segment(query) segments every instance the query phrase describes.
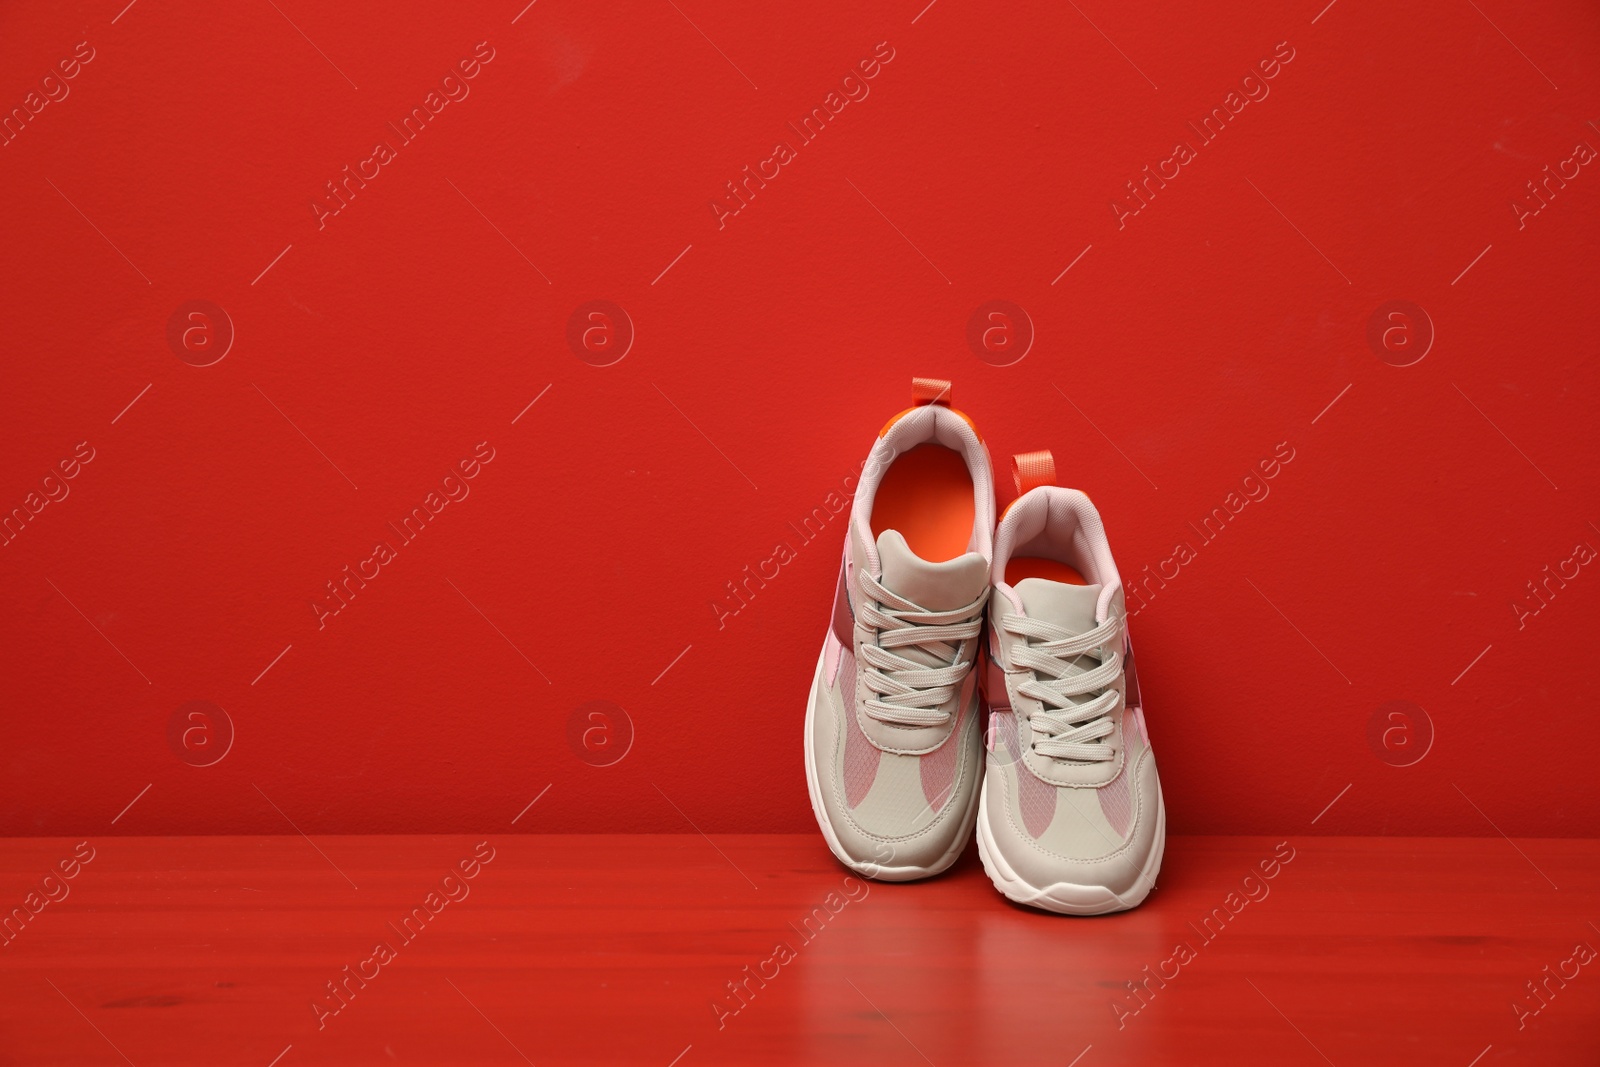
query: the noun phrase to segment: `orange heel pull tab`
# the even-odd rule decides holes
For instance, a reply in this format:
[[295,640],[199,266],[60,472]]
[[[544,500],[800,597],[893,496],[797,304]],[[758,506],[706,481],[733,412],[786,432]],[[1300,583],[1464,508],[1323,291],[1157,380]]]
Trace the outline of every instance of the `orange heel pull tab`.
[[962,418],[981,440],[982,436],[972,419],[963,412],[953,408],[951,401],[953,389],[952,384],[949,380],[916,377],[912,378],[912,394],[913,406],[898,413],[888,420],[879,433],[879,437],[884,437],[899,420],[922,407],[936,404],[946,407]]
[[952,395],[952,383],[948,380],[914,377],[912,381],[912,396],[914,407],[936,402],[950,408]]
[[1052,453],[1048,449],[1014,455],[1012,461],[1013,480],[1019,497],[1032,489],[1043,486],[1052,486],[1056,484],[1056,472]]

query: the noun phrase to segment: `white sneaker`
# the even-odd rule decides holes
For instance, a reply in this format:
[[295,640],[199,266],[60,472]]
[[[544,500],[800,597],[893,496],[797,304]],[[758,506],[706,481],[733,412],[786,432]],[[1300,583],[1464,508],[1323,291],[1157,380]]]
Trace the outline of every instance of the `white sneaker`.
[[1090,915],[1129,909],[1141,903],[1152,889],[1164,851],[1165,814],[1157,773],[1144,721],[1126,621],[1123,590],[1099,514],[1083,492],[1054,487],[1054,463],[1047,451],[1017,456],[1013,462],[1019,497],[1005,512],[996,534],[988,654],[984,674],[988,758],[977,829],[980,854],[992,882],[1009,899],[1053,912]]
[[993,483],[986,447],[966,416],[949,407],[950,383],[917,378],[913,390],[914,406],[891,419],[875,441],[855,492],[831,622],[811,687],[805,730],[806,771],[812,806],[831,851],[849,868],[868,877],[899,881],[936,874],[952,864],[968,842],[976,813],[981,754],[975,666],[989,585],[994,516]]

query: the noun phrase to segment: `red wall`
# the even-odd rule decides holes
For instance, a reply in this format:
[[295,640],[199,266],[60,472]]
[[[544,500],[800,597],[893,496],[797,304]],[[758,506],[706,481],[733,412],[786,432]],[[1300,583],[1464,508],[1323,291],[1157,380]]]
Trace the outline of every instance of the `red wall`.
[[[0,151],[5,227],[0,505],[45,504],[1,546],[0,831],[11,834],[458,830],[749,830],[810,828],[799,744],[806,688],[829,611],[842,519],[806,543],[795,528],[853,473],[914,374],[949,377],[1002,465],[1011,452],[1046,447],[1104,512],[1124,574],[1168,574],[1132,624],[1172,822],[1178,832],[1258,832],[1317,819],[1321,833],[1597,834],[1595,653],[1600,567],[1577,563],[1600,546],[1595,413],[1600,166],[1573,159],[1600,149],[1600,17],[1585,3],[1449,5],[1408,13],[1362,4],[1116,5],[833,4],[811,8],[649,0],[606,13],[565,0],[438,5],[94,3],[0,14],[0,105],[37,108]],[[968,347],[969,319],[995,299],[1024,308],[1034,335],[1025,356]],[[632,346],[609,367],[585,361],[579,308],[599,299],[626,310]],[[788,128],[876,54],[873,76],[809,144]],[[794,153],[739,212],[710,205],[783,139]],[[412,543],[390,529],[465,461],[472,474]],[[787,543],[795,555],[734,614],[725,588]],[[336,614],[314,609],[345,566],[379,569]],[[408,143],[389,127],[437,91],[439,110]],[[321,196],[347,165],[369,175],[342,206]],[[1208,142],[1187,124],[1231,103],[1240,111]],[[1125,188],[1147,166],[1170,177],[1141,206]],[[1239,511],[1210,542],[1195,527],[1230,502]],[[1542,606],[1527,591],[1549,568],[1567,568]],[[1264,458],[1293,451],[1270,481],[1244,481]],[[612,702],[610,747],[587,702]]]

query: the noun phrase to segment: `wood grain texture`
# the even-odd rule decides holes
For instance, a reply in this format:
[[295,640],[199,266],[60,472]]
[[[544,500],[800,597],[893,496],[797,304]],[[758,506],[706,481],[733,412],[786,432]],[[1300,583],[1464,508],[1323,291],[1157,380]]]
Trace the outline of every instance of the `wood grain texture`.
[[[485,836],[470,837],[290,837],[100,838],[69,880],[76,839],[7,839],[0,849],[0,907],[40,910],[8,928],[0,956],[0,1064],[104,1065],[621,1064],[691,1067],[709,1063],[1100,1064],[1593,1064],[1600,1053],[1600,963],[1570,964],[1576,945],[1600,946],[1600,848],[1591,840],[1175,838],[1150,903],[1129,915],[1080,920],[1033,913],[1002,901],[970,852],[950,875],[921,885],[871,885],[848,879],[815,836]],[[1524,983],[1544,981],[1544,968],[1579,972],[1534,1001]],[[326,984],[344,979],[346,965],[371,975],[334,1000]],[[732,997],[727,982],[747,982],[744,1001]],[[1533,1011],[1519,1031],[1515,1001]],[[376,963],[378,942],[394,954]]]

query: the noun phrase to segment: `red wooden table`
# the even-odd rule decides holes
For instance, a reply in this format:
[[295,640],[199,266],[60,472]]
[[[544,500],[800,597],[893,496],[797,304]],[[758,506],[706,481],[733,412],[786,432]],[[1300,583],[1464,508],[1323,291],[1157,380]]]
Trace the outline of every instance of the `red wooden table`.
[[926,1063],[1127,1064],[1594,1064],[1600,1052],[1600,977],[1578,946],[1600,946],[1600,849],[1593,840],[1400,838],[1174,838],[1157,893],[1137,912],[1093,920],[1045,916],[1004,903],[970,853],[951,875],[922,885],[865,884],[845,875],[815,836],[543,836],[490,833],[481,836],[243,837],[8,839],[0,850],[0,903],[11,915],[0,950],[0,1064],[491,1064]]

